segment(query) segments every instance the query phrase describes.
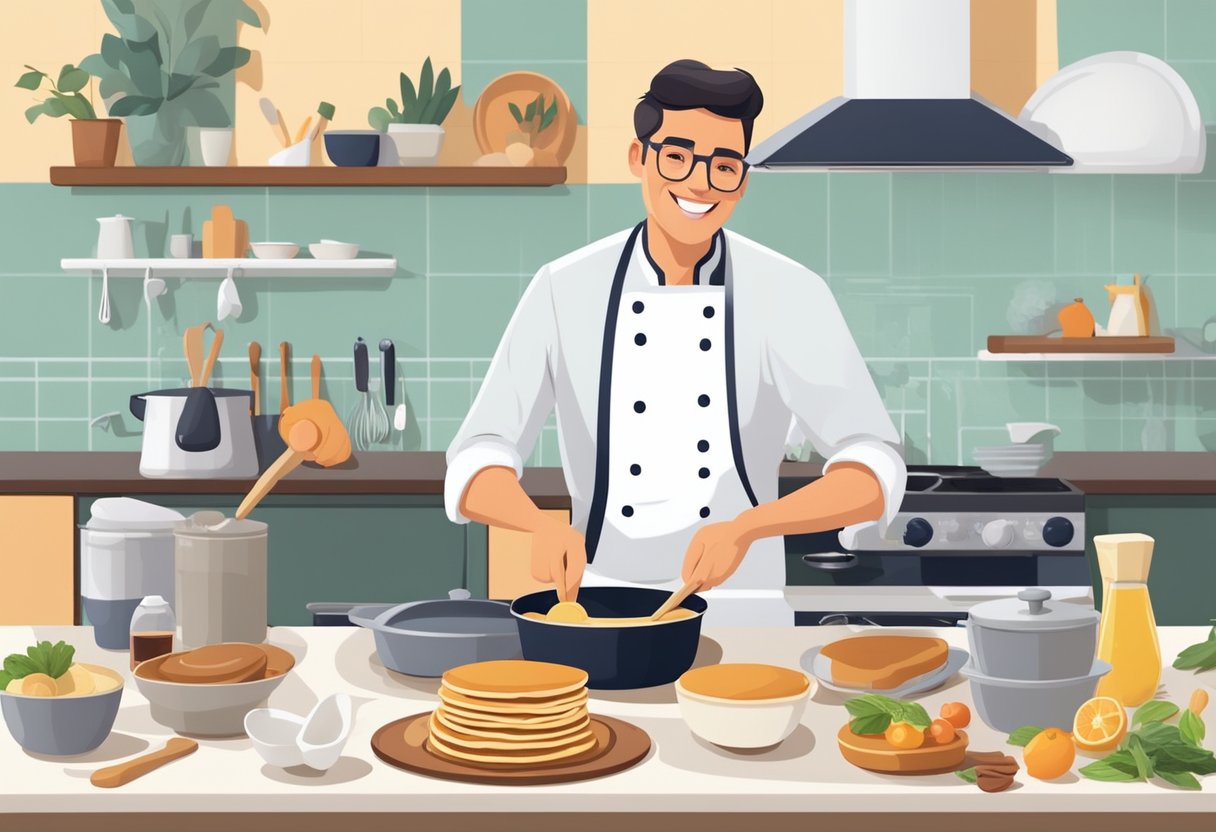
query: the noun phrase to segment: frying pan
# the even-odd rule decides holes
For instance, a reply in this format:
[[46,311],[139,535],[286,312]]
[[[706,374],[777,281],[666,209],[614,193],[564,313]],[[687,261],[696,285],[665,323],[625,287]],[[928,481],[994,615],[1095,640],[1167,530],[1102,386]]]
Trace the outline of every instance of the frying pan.
[[[709,604],[697,595],[690,595],[680,606],[696,613],[694,617],[634,626],[600,627],[544,621],[524,617],[525,612],[545,613],[559,600],[554,589],[523,595],[511,604],[511,612],[516,617],[524,659],[564,664],[582,669],[589,674],[588,687],[594,689],[635,689],[671,683],[692,666],[696,656],[703,615]],[[671,596],[670,591],[635,587],[583,587],[578,594],[578,601],[592,617],[643,617],[651,615]]]

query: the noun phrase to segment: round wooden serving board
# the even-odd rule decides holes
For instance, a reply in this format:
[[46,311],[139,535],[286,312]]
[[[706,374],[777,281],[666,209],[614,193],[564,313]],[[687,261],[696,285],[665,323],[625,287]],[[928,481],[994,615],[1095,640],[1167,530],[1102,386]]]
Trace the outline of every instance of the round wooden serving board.
[[961,731],[957,732],[955,739],[945,744],[927,744],[915,749],[895,749],[880,735],[856,735],[847,723],[838,732],[838,743],[842,756],[850,763],[861,768],[878,772],[904,774],[924,774],[948,772],[959,769],[964,762],[968,740],[967,734]]
[[521,111],[540,94],[544,95],[546,106],[556,98],[558,107],[556,117],[546,130],[534,137],[532,147],[552,152],[560,164],[564,164],[573,149],[578,127],[576,114],[566,93],[555,81],[541,74],[527,71],[516,71],[500,76],[489,83],[475,104],[473,117],[475,138],[483,154],[501,152],[506,148],[508,134],[520,130],[507,105],[514,102]]
[[598,741],[596,748],[579,756],[542,765],[525,767],[483,766],[462,763],[432,754],[426,747],[430,711],[390,722],[376,731],[371,742],[374,753],[388,764],[413,772],[442,779],[494,785],[539,785],[587,780],[618,772],[633,766],[645,757],[651,746],[650,738],[643,730],[631,724],[605,716],[592,715],[590,726]]

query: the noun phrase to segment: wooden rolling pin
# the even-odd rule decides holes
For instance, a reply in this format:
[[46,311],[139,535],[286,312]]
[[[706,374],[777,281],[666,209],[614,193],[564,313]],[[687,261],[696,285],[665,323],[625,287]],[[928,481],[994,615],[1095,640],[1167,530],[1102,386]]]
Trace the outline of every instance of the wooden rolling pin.
[[115,788],[126,784],[172,761],[191,754],[198,749],[198,743],[194,740],[178,737],[174,737],[168,741],[164,748],[109,767],[99,769],[91,775],[90,782],[95,786],[103,788]]

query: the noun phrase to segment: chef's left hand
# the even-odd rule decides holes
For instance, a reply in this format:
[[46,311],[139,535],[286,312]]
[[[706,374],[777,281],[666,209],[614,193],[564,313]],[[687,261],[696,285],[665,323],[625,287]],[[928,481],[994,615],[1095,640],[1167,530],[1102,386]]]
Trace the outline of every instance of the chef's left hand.
[[698,582],[698,591],[708,590],[722,583],[734,573],[747,553],[751,541],[735,520],[704,525],[694,535],[689,544],[683,564],[682,577],[685,582]]

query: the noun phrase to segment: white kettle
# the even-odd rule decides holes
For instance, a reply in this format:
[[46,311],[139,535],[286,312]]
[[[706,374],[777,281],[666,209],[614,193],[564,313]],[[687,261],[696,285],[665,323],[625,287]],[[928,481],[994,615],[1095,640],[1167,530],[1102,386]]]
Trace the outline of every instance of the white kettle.
[[98,218],[99,227],[96,255],[98,259],[130,259],[134,257],[134,250],[132,232],[132,218],[121,215]]

